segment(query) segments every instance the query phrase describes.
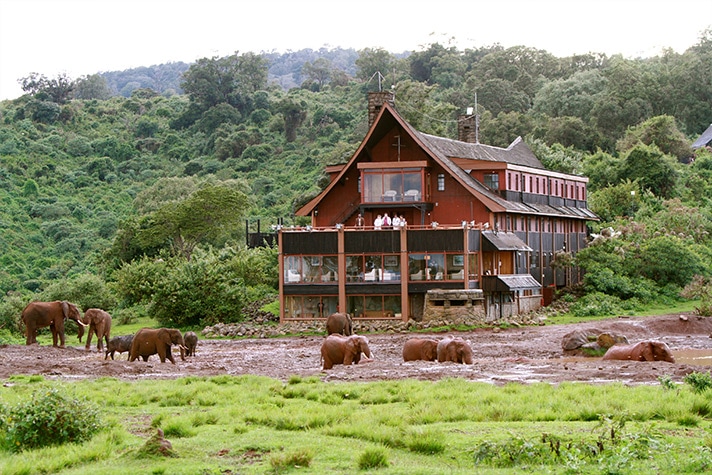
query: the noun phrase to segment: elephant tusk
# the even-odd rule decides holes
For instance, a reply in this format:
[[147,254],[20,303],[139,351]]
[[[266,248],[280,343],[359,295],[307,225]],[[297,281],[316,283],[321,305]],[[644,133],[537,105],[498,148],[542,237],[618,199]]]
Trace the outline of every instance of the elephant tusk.
[[80,320],[76,320],[77,324],[78,324],[85,327],[89,326],[89,324],[86,324],[84,323]]

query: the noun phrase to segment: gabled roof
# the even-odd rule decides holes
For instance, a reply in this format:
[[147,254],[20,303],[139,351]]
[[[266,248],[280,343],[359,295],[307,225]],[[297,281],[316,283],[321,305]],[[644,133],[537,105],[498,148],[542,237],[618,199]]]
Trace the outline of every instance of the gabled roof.
[[693,149],[704,147],[712,142],[712,123],[702,134],[692,145]]
[[399,115],[395,108],[388,103],[385,103],[373,123],[359,147],[337,175],[322,192],[295,213],[299,216],[307,216],[312,212],[364,151],[370,143],[378,141],[394,127],[398,125],[407,131],[424,152],[446,169],[463,187],[469,191],[492,212],[503,212],[557,216],[587,219],[597,219],[595,214],[586,209],[534,205],[506,200],[475,179],[459,166],[454,163],[453,158],[504,163],[544,170],[547,170],[525,143],[518,137],[507,149],[481,144],[464,142],[422,133],[415,129]]

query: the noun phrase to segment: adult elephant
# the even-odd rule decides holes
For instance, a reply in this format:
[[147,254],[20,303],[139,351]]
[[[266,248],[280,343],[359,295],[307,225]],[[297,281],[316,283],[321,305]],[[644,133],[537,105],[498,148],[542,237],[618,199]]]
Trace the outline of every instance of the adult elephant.
[[659,341],[646,340],[634,344],[628,345],[618,344],[610,347],[604,355],[602,359],[607,360],[653,361],[662,361],[675,363],[675,359],[670,349],[666,343]]
[[53,337],[53,346],[57,347],[59,338],[59,347],[65,348],[65,320],[68,319],[74,320],[79,326],[79,336],[83,335],[84,328],[85,324],[81,321],[81,313],[76,305],[66,301],[38,302],[30,302],[23,310],[21,316],[23,322],[26,328],[26,345],[36,344],[37,329],[49,326]]
[[411,338],[405,342],[402,353],[404,361],[413,361],[417,360],[434,361],[437,359],[437,354],[438,340],[427,338]]
[[[100,353],[104,351],[104,340],[108,346],[109,342],[112,319],[111,315],[107,312],[101,309],[95,308],[91,308],[86,310],[82,321],[89,327],[85,349],[86,351],[90,351],[92,335],[96,334],[98,340],[97,345],[97,349]],[[79,341],[81,342],[83,331],[80,330],[79,335]]]
[[340,334],[345,336],[349,336],[353,334],[353,324],[350,315],[345,313],[335,313],[328,316],[326,324],[327,335],[334,334]]
[[323,362],[323,369],[331,369],[336,364],[350,365],[359,363],[361,358],[361,352],[368,358],[372,358],[372,354],[369,348],[367,338],[359,335],[343,336],[337,334],[333,334],[326,337],[321,347],[321,358]]
[[437,350],[437,358],[439,362],[445,362],[449,361],[457,363],[473,364],[473,353],[469,343],[460,337],[447,337],[438,343]]
[[149,356],[156,354],[159,356],[161,363],[165,363],[166,358],[175,364],[175,361],[171,351],[171,345],[179,345],[181,358],[185,362],[185,346],[183,337],[179,329],[160,328],[156,329],[144,328],[138,331],[134,336],[129,355],[129,361],[133,361],[140,357],[145,361],[148,361]]

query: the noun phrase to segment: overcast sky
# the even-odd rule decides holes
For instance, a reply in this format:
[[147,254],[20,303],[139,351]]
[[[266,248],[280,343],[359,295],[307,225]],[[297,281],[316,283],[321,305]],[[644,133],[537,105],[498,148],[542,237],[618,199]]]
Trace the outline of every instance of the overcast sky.
[[0,99],[16,98],[23,93],[16,81],[34,71],[52,78],[63,72],[72,78],[100,72],[122,70],[176,61],[191,62],[203,57],[224,56],[236,52],[293,51],[305,48],[383,48],[394,53],[417,50],[432,43],[452,44],[460,49],[481,47],[498,43],[505,47],[521,45],[545,50],[559,57],[591,51],[635,57],[659,55],[664,47],[681,52],[695,44],[703,31],[711,26],[712,1],[706,0],[413,0],[406,1],[228,0],[0,0]]

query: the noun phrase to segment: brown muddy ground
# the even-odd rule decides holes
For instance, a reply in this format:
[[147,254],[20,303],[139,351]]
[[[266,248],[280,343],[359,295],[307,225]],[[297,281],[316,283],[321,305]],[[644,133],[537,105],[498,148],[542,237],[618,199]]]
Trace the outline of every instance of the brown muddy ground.
[[[431,380],[454,377],[500,385],[510,382],[530,383],[575,381],[596,383],[619,382],[627,384],[655,384],[662,375],[679,382],[692,371],[709,371],[712,352],[712,319],[686,315],[686,322],[678,314],[656,317],[634,317],[579,324],[535,326],[504,329],[486,329],[456,334],[470,340],[474,353],[474,365],[418,361],[403,362],[401,354],[403,343],[415,334],[367,334],[373,354],[372,361],[350,366],[337,365],[331,370],[321,370],[320,348],[323,337],[316,336],[239,340],[200,340],[195,356],[182,361],[177,356],[175,365],[168,362],[162,364],[156,355],[146,361],[127,362],[127,352],[117,356],[116,360],[104,360],[104,353],[98,353],[94,342],[92,352],[86,352],[74,335],[68,336],[68,347],[64,349],[41,346],[10,345],[0,348],[0,380],[19,374],[41,375],[50,379],[72,380],[103,377],[112,377],[124,380],[171,378],[188,376],[239,375],[245,374],[262,375],[286,381],[293,375],[316,376],[325,381],[371,381],[409,378]],[[573,330],[591,328],[625,335],[631,343],[649,339],[661,340],[668,344],[676,356],[677,363],[651,362],[604,361],[599,358],[567,356],[561,348],[562,337]],[[445,334],[427,334],[438,339]]]

